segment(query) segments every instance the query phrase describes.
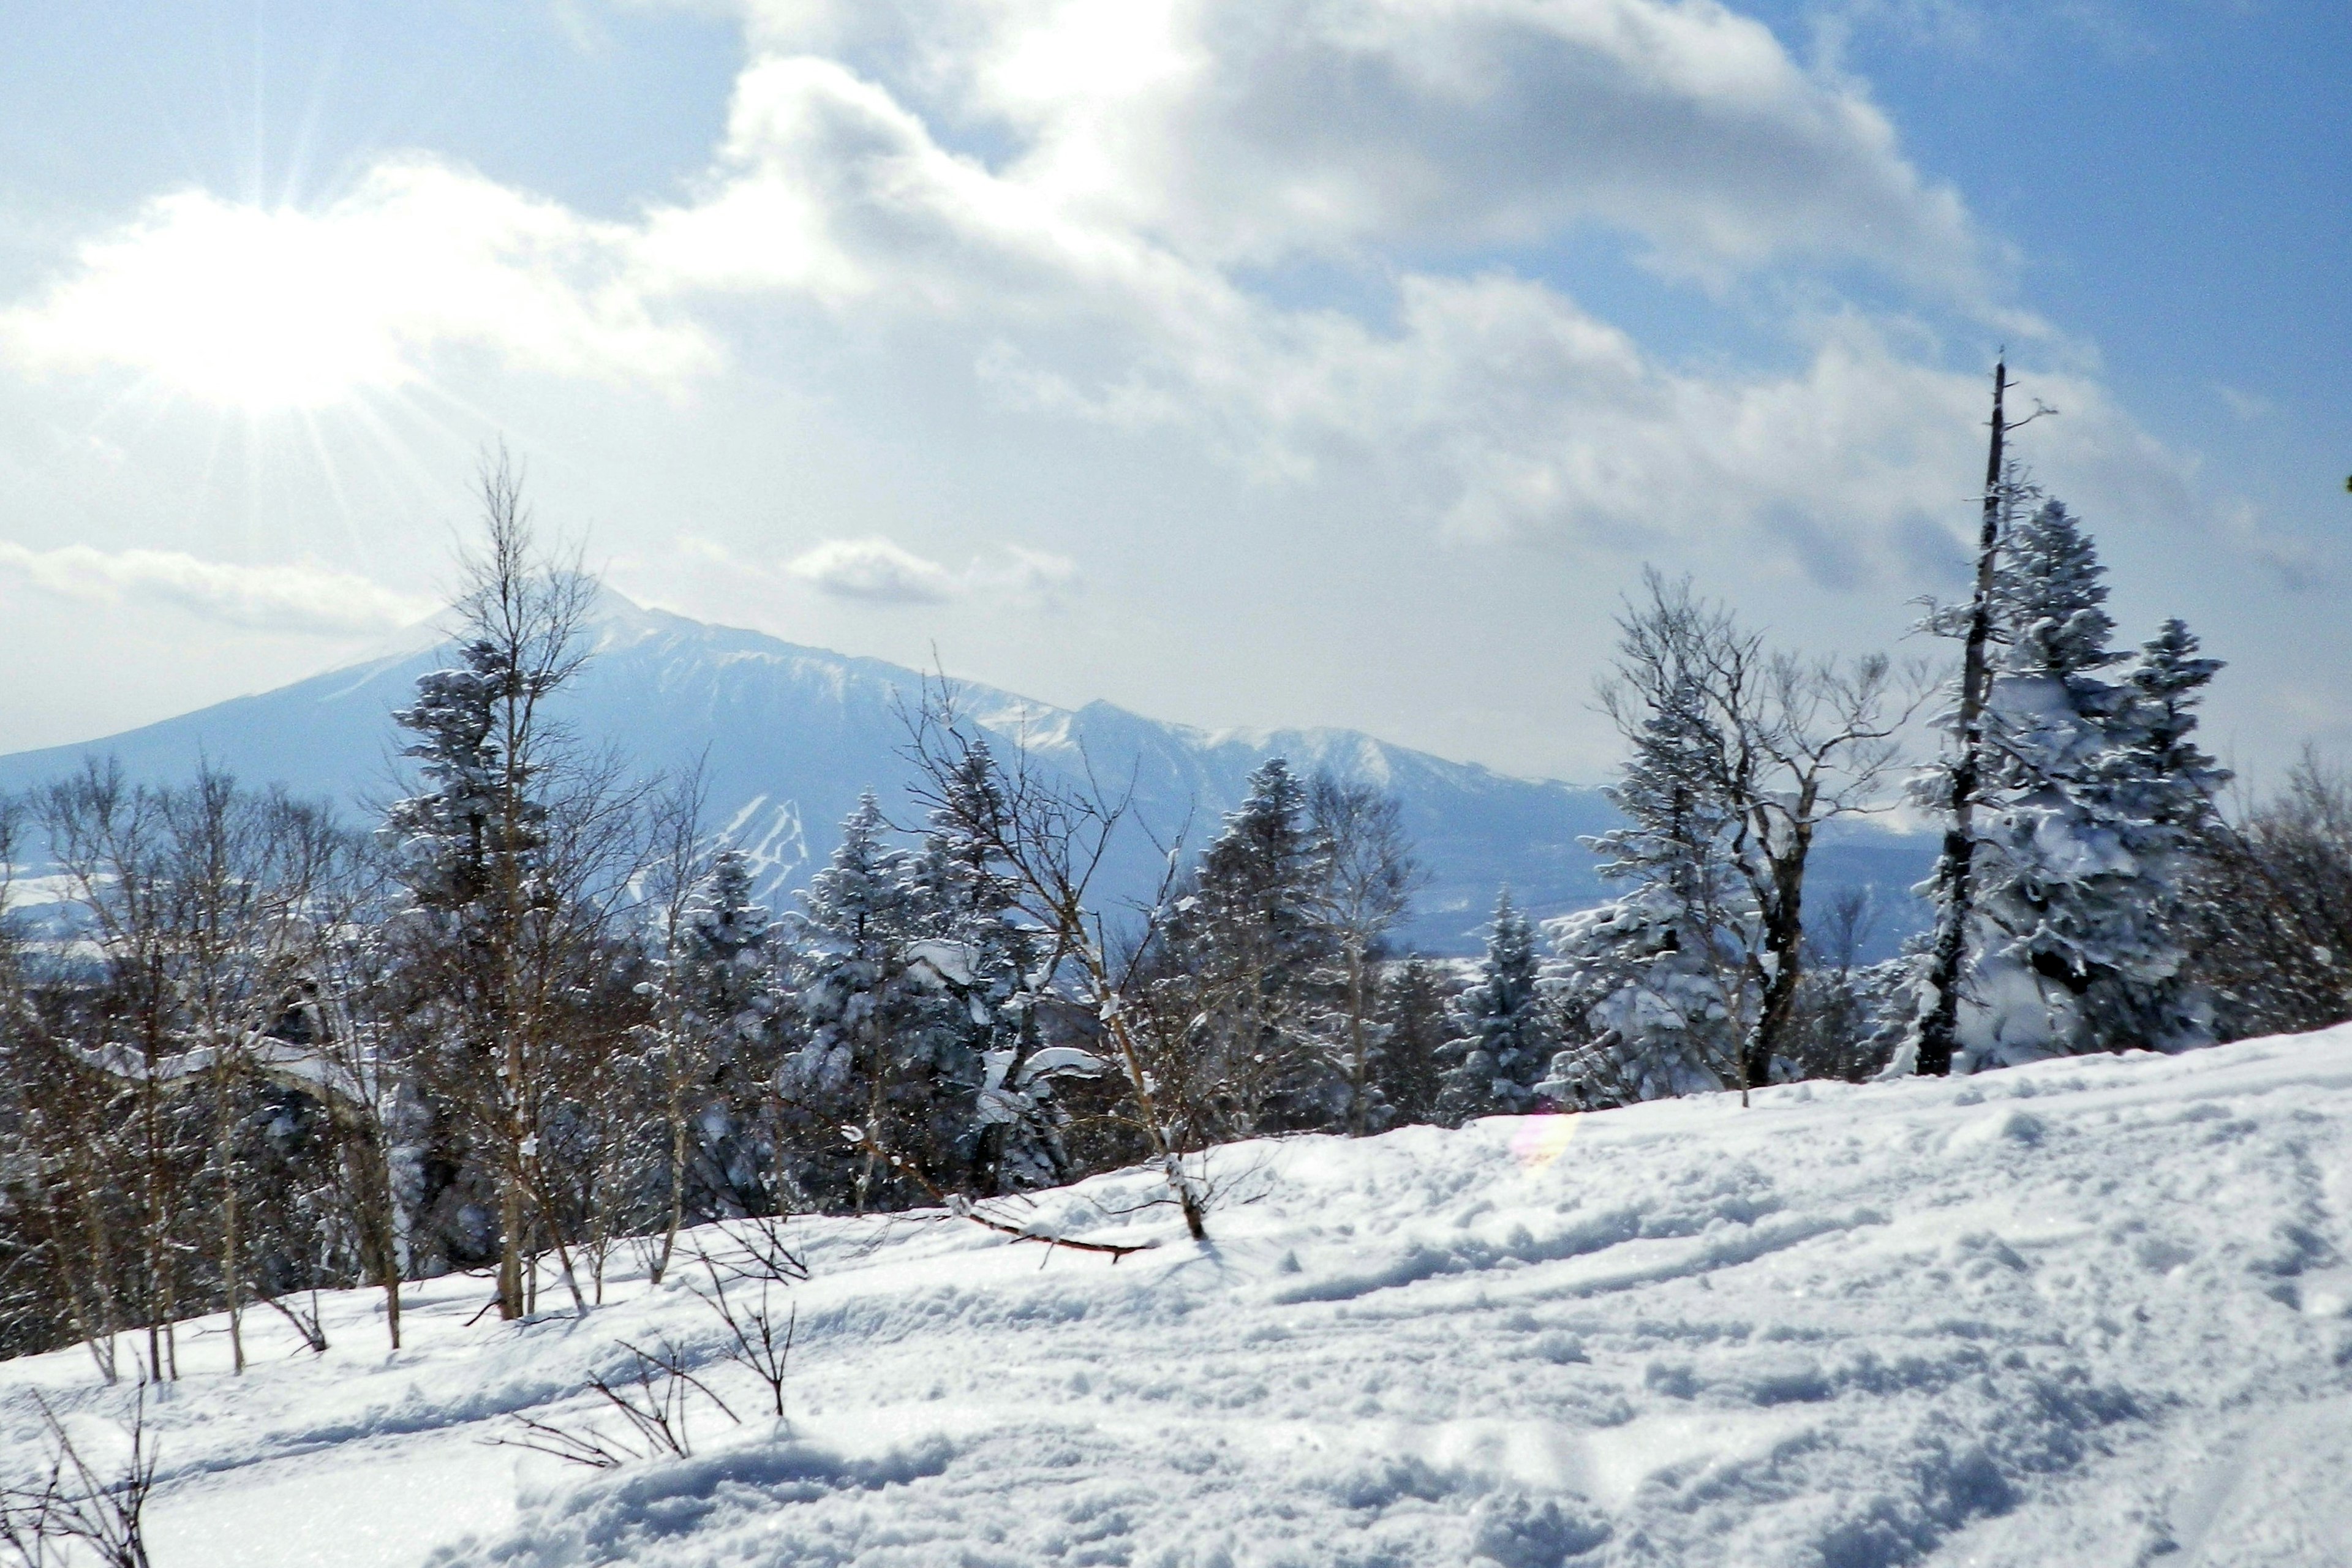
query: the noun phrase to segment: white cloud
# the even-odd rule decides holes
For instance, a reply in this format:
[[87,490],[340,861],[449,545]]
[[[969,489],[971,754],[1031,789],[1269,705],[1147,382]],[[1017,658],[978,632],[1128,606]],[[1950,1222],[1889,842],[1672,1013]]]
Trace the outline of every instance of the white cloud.
[[36,369],[128,367],[208,402],[257,408],[322,406],[360,390],[397,388],[428,375],[438,350],[478,346],[514,366],[567,375],[668,380],[715,363],[715,351],[699,329],[663,318],[627,275],[630,234],[445,164],[412,156],[377,163],[349,195],[316,212],[263,208],[188,190],[152,201],[135,222],[82,246],[72,275],[39,300],[0,312],[0,347]]
[[[1823,256],[1872,261],[1923,288],[1981,306],[1985,252],[1956,195],[1921,178],[1857,87],[1801,68],[1761,25],[1696,0],[862,0],[855,5],[757,0],[723,143],[697,196],[626,224],[597,224],[435,163],[395,162],[320,216],[259,213],[191,195],[159,204],[142,228],[88,248],[81,274],[0,326],[47,360],[116,359],[187,380],[284,393],[416,377],[438,345],[476,343],[537,368],[671,384],[717,357],[688,314],[718,296],[761,298],[844,338],[908,332],[1003,405],[1134,430],[1180,430],[1275,485],[1377,471],[1399,513],[1466,541],[1572,534],[1639,550],[1646,540],[1730,542],[1832,583],[1905,570],[1965,473],[1979,392],[1912,329],[1834,311],[1790,328],[1803,363],[1781,372],[1674,368],[1554,288],[1505,272],[1390,271],[1391,321],[1267,299],[1244,264],[1302,253],[1538,239],[1588,219],[1633,231],[1675,268],[1715,273]],[[825,595],[876,603],[941,603],[996,575],[1043,597],[1066,587],[1036,565],[953,570],[877,535],[819,544],[786,570]],[[2146,447],[2118,416],[2066,426],[2077,448],[2109,440],[2123,473]],[[231,305],[194,325],[209,279]],[[285,250],[249,278],[237,258]],[[986,162],[950,142],[1000,142]]]
[[39,551],[0,541],[0,577],[13,578],[45,593],[86,603],[168,605],[206,618],[255,628],[327,635],[376,632],[410,625],[435,612],[436,604],[394,592],[365,578],[308,563],[243,565],[202,560],[182,552],[134,549],[110,552],[82,544]]
[[966,577],[975,589],[1012,593],[1051,602],[1060,599],[1078,587],[1081,575],[1076,563],[1066,555],[1013,545],[1003,546],[998,562],[974,562]]
[[659,560],[634,558],[625,563],[629,577],[661,579],[680,562],[735,582],[796,582],[833,599],[883,605],[924,605],[1011,599],[1045,608],[1061,607],[1080,589],[1083,576],[1076,563],[1064,554],[1014,544],[999,544],[955,570],[908,549],[885,536],[824,540],[776,567],[764,566],[710,539],[690,536],[675,541]]
[[833,5],[754,0],[747,7],[766,54],[780,61],[804,48],[854,58],[934,123],[1011,139],[999,175],[1065,209],[1223,263],[1402,241],[1449,249],[1543,240],[1565,224],[1592,220],[1643,236],[1671,268],[1717,275],[1791,257],[1858,258],[1908,279],[1972,296],[1981,289],[1985,249],[1956,193],[1924,177],[1902,154],[1891,125],[1854,81],[1802,68],[1765,26],[1715,5],[1640,0],[875,0]]
[[788,562],[784,571],[828,595],[882,604],[940,603],[955,595],[961,584],[945,567],[900,547],[886,538],[876,537],[826,541]]

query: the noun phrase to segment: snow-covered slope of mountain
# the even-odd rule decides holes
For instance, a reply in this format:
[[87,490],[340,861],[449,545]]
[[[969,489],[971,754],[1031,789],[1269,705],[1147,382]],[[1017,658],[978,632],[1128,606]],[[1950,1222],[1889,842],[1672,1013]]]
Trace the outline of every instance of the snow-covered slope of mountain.
[[[2071,1059],[1967,1079],[1790,1086],[1591,1114],[1235,1146],[1217,1152],[1211,1244],[1191,1244],[1144,1174],[1113,1174],[1040,1197],[1025,1217],[1066,1235],[1147,1245],[1119,1261],[1017,1244],[944,1215],[793,1220],[813,1278],[792,1292],[797,1317],[784,1424],[764,1414],[765,1389],[720,1358],[722,1326],[675,1274],[658,1289],[621,1267],[601,1308],[507,1326],[479,1316],[490,1283],[461,1275],[416,1289],[406,1350],[386,1352],[376,1297],[357,1291],[324,1301],[328,1352],[314,1357],[264,1312],[247,1319],[255,1365],[234,1379],[218,1321],[184,1331],[181,1383],[150,1398],[163,1460],[151,1521],[157,1568],[857,1564],[868,1568],[1033,1568],[1038,1564],[1751,1568],[2324,1567],[2352,1563],[2352,1027],[2188,1054]],[[625,1345],[674,1344],[741,1424],[696,1396],[692,1454],[591,1472],[509,1447],[522,1416],[576,1430],[615,1425],[585,1381],[627,1365]],[[133,1404],[78,1349],[0,1365],[0,1471],[24,1472],[42,1452],[29,1391],[41,1390],[100,1456]]]
[[[905,818],[902,703],[919,694],[922,677],[898,665],[843,656],[640,607],[608,593],[594,625],[598,648],[573,693],[569,714],[583,735],[612,742],[641,768],[675,768],[705,757],[712,820],[766,866],[770,897],[797,886],[835,845],[836,826],[868,786]],[[1196,845],[1239,800],[1244,775],[1270,755],[1380,783],[1396,793],[1433,878],[1407,938],[1430,952],[1469,952],[1501,886],[1540,915],[1584,906],[1603,893],[1581,839],[1610,826],[1613,814],[1597,791],[1497,774],[1339,729],[1214,732],[1149,720],[1098,701],[1071,711],[971,683],[958,683],[961,702],[991,730],[1064,765],[1087,759],[1104,780],[1134,780],[1139,819],[1163,840],[1181,831]],[[180,778],[204,757],[250,783],[272,782],[359,806],[393,793],[397,734],[388,714],[410,698],[416,677],[443,661],[428,637],[372,661],[92,742],[0,757],[0,793],[29,786],[79,766],[85,756],[114,754],[136,778]],[[1910,838],[1867,833],[1837,837],[1822,850],[1827,880],[1874,882],[1896,908],[1927,852]],[[1145,834],[1129,834],[1110,872],[1114,892],[1148,889],[1162,862]]]

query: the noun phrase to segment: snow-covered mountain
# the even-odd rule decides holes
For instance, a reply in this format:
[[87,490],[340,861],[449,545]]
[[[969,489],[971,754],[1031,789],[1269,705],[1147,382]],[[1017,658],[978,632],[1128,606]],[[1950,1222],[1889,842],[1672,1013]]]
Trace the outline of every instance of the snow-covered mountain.
[[[644,769],[676,768],[705,757],[712,822],[761,861],[771,899],[800,884],[835,845],[836,826],[866,787],[877,788],[894,817],[906,819],[903,703],[920,691],[920,675],[886,661],[852,658],[638,606],[607,592],[595,621],[597,649],[570,700],[569,716],[583,735],[609,742]],[[1201,843],[1240,797],[1245,774],[1271,755],[1379,784],[1397,794],[1432,879],[1406,938],[1429,952],[1471,952],[1501,886],[1540,916],[1583,906],[1604,894],[1581,839],[1612,825],[1614,814],[1597,790],[1502,775],[1339,729],[1210,731],[1144,718],[1100,701],[1069,710],[972,683],[958,683],[961,702],[990,730],[1061,765],[1087,763],[1105,780],[1134,780],[1138,816],[1158,836]],[[410,699],[416,677],[444,662],[431,637],[420,635],[385,657],[89,743],[0,756],[0,793],[36,784],[110,752],[137,778],[182,778],[204,757],[253,784],[270,782],[361,808],[394,792],[396,734],[388,713]],[[1903,891],[1923,873],[1925,841],[1867,830],[1834,835],[1820,852],[1823,885],[1865,881],[1886,892],[1886,908],[1908,914]],[[1144,834],[1130,834],[1110,872],[1114,892],[1148,889],[1162,861]]]
[[[249,1371],[235,1378],[218,1318],[180,1331],[182,1378],[144,1406],[161,1456],[148,1537],[158,1568],[585,1567],[1032,1568],[1040,1564],[1523,1568],[2323,1568],[2352,1563],[2352,1028],[2188,1053],[2067,1059],[1969,1079],[1783,1086],[1590,1114],[1241,1145],[1217,1152],[1210,1245],[1192,1244],[1144,1172],[1107,1174],[1009,1213],[1062,1235],[1147,1246],[1121,1260],[1024,1246],[942,1215],[793,1219],[812,1277],[774,1303],[795,1313],[782,1424],[682,1269],[653,1288],[628,1247],[615,1253],[602,1307],[507,1325],[482,1314],[489,1281],[461,1274],[412,1286],[402,1351],[389,1355],[375,1292],[324,1297],[322,1354],[261,1310],[245,1318]],[[740,1423],[693,1394],[688,1455],[587,1470],[513,1448],[524,1418],[616,1441],[621,1420],[587,1381],[626,1377],[631,1346],[672,1348]],[[43,1459],[38,1390],[100,1466],[118,1465],[134,1390],[103,1385],[79,1347],[0,1364],[0,1481],[25,1479]],[[723,1261],[740,1256],[717,1226],[693,1237]]]

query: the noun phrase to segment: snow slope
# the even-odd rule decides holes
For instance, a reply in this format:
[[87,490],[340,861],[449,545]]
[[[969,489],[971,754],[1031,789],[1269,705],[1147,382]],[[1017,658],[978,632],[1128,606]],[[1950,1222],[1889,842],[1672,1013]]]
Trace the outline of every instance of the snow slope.
[[[199,1338],[159,1415],[166,1483],[152,1516],[158,1568],[585,1563],[955,1565],[1549,1564],[2339,1564],[2352,1563],[2352,1027],[2181,1056],[2079,1058],[1949,1082],[1797,1086],[1595,1114],[1250,1145],[1220,1153],[1213,1246],[1192,1246],[1140,1174],[1108,1176],[1043,1200],[1041,1223],[1158,1245],[1120,1263],[1010,1243],[952,1219],[793,1221],[815,1277],[801,1289],[789,1426],[697,1415],[698,1455],[600,1474],[484,1444],[517,1414],[583,1419],[583,1378],[656,1335],[711,1357],[718,1326],[688,1295],[631,1279],[591,1318],[468,1325],[488,1286],[460,1277],[419,1289],[410,1350],[387,1357],[367,1295],[331,1302],[332,1351],[314,1359],[258,1316],[259,1364],[233,1382],[217,1332]],[[36,1444],[26,1388],[48,1388],[94,1438],[128,1405],[79,1350],[0,1366],[0,1463],[28,1464]],[[757,1385],[718,1363],[711,1385],[749,1412]]]

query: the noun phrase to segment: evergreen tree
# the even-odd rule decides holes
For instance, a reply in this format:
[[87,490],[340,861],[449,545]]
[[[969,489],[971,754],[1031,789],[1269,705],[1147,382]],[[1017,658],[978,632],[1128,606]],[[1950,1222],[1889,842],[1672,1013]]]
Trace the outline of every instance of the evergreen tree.
[[1340,1110],[1341,1088],[1328,1069],[1315,1030],[1321,1015],[1316,985],[1330,952],[1330,935],[1318,917],[1319,870],[1313,835],[1306,818],[1307,791],[1282,758],[1274,758],[1249,775],[1247,795],[1202,857],[1193,894],[1181,902],[1169,943],[1183,985],[1192,989],[1199,1079],[1214,1085],[1225,1131],[1236,1136],[1326,1121]]
[[754,896],[752,864],[741,850],[720,850],[687,908],[677,964],[686,1026],[699,1042],[709,1077],[708,1092],[692,1126],[696,1156],[690,1184],[699,1189],[698,1213],[732,1215],[775,1213],[784,1205],[778,1183],[777,1130],[767,1101],[780,1060],[780,993],[775,967],[775,927],[768,910]]
[[1460,996],[1453,1015],[1454,1035],[1446,1050],[1457,1063],[1447,1075],[1440,1095],[1439,1118],[1452,1126],[1481,1115],[1524,1112],[1536,1107],[1535,1085],[1542,1079],[1558,1046],[1541,1004],[1533,930],[1505,889],[1499,897],[1478,979]]
[[1972,959],[1960,1018],[1963,1069],[2126,1046],[2173,1047],[2210,1039],[2210,1009],[2184,982],[2179,901],[2191,839],[2210,814],[2210,791],[2224,777],[2191,742],[2198,696],[2216,669],[2181,623],[2170,622],[2121,680],[2103,674],[2129,657],[2111,648],[2104,574],[2092,542],[2063,504],[2050,500],[2019,524],[2006,540],[1995,598],[2007,644],[1988,692],[1985,716],[1989,759]]
[[1046,984],[1037,935],[1018,915],[1018,892],[992,850],[1006,805],[986,742],[976,739],[940,782],[944,797],[930,814],[925,842],[911,868],[918,962],[947,1000],[940,1026],[950,1038],[941,1058],[961,1076],[938,1086],[939,1141],[952,1157],[955,1183],[984,1194],[1055,1184],[1067,1177],[1069,1163],[1063,1135],[1069,1118],[1054,1096],[1054,1079],[1066,1074],[1091,1075],[1100,1066],[1088,1052],[1045,1049],[1039,1031],[1039,991]]
[[1384,978],[1379,998],[1380,1045],[1372,1058],[1375,1091],[1395,1124],[1426,1123],[1436,1119],[1445,1074],[1444,1049],[1449,1040],[1445,971],[1430,960],[1415,957],[1391,966]]
[[938,1054],[949,1044],[937,993],[911,965],[915,912],[906,853],[887,846],[879,802],[870,790],[843,825],[843,842],[803,895],[797,967],[799,1047],[783,1063],[779,1086],[802,1122],[807,1141],[803,1183],[809,1196],[822,1202],[849,1201],[861,1212],[913,1197],[900,1191],[878,1150],[919,1162],[929,1147]]
[[1570,1041],[1552,1058],[1536,1091],[1545,1102],[1576,1109],[1599,1109],[1677,1095],[1717,1091],[1736,1082],[1743,1030],[1720,980],[1727,960],[1707,949],[1716,937],[1667,883],[1647,883],[1609,903],[1564,918],[1551,925],[1553,953],[1542,969],[1542,988],[1566,1027]]

